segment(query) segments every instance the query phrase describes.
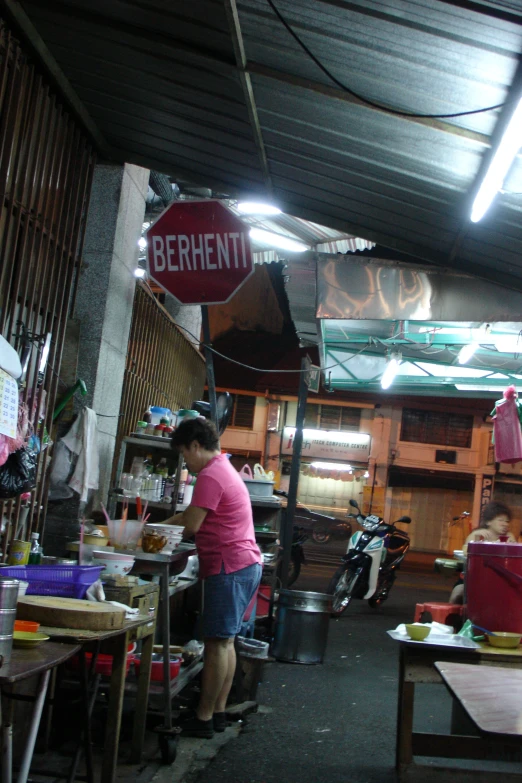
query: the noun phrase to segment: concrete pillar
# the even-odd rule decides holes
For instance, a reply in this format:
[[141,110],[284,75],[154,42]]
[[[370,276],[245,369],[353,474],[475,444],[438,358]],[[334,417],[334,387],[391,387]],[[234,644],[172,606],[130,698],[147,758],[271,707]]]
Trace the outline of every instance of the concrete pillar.
[[[87,220],[83,259],[84,264],[79,284],[74,316],[80,327],[77,376],[86,383],[88,394],[80,401],[98,413],[98,437],[100,460],[100,488],[87,507],[98,507],[100,499],[106,503],[114,452],[136,281],[133,272],[137,265],[138,255],[138,240],[141,234],[150,171],[137,166],[99,164],[95,170]],[[45,534],[45,549],[63,549],[63,537],[69,539],[78,533],[75,521],[82,512],[77,495],[62,506],[69,522],[73,522],[72,531],[64,528],[65,522],[59,505],[52,504],[47,515]]]
[[201,307],[198,305],[179,305],[173,297],[167,294],[165,297],[164,307],[176,323],[182,328],[187,339],[193,342],[199,342],[201,333],[202,323]]

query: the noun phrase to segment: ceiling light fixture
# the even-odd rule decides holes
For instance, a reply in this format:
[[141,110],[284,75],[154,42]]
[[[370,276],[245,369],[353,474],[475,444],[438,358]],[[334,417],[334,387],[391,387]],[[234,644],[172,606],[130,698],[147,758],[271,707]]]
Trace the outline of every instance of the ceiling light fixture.
[[237,209],[240,213],[250,215],[278,215],[282,213],[281,209],[274,205],[266,203],[247,201],[237,203]]
[[146,249],[147,245],[147,241],[143,236],[139,238],[138,242],[138,246],[141,251],[143,251]]
[[462,365],[467,363],[473,356],[476,352],[479,347],[479,342],[473,341],[462,347],[458,355],[458,363]]
[[472,222],[479,222],[489,208],[495,196],[502,186],[515,157],[519,150],[522,143],[522,99],[520,99],[505,130],[501,140],[483,179],[473,204],[470,218]]
[[309,247],[297,241],[285,236],[271,232],[256,228],[252,228],[249,233],[251,238],[260,242],[274,247],[294,252],[303,252],[309,249]]
[[517,334],[515,335],[508,335],[498,336],[494,338],[494,345],[498,352],[505,353],[522,353],[522,335]]
[[319,469],[338,471],[347,471],[352,472],[353,470],[352,466],[342,463],[316,462],[312,462],[310,466]]
[[497,394],[502,395],[506,387],[506,383],[502,386],[484,386],[472,384],[455,384],[455,388],[460,391],[492,392],[499,393]]
[[381,386],[383,390],[387,390],[392,384],[398,372],[402,357],[400,353],[396,352],[392,352],[388,358],[387,364],[381,379]]
[[145,269],[141,267],[137,267],[134,271],[134,276],[139,279],[143,279],[145,278],[147,273]]

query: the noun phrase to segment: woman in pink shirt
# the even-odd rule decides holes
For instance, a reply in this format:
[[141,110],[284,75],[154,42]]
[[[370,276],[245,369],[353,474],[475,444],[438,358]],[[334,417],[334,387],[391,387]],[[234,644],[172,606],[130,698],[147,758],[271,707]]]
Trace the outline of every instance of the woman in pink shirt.
[[256,592],[261,579],[262,559],[255,538],[250,498],[244,483],[225,455],[221,454],[218,434],[213,423],[203,418],[184,421],[172,435],[172,444],[183,456],[189,470],[198,474],[191,503],[185,511],[170,518],[169,523],[185,525],[184,538],[195,536],[200,566],[200,575],[205,581],[203,624],[203,632],[205,643],[205,660],[200,701],[197,710],[184,721],[182,728],[185,735],[212,738],[214,731],[224,731],[226,726],[225,709],[236,666],[234,639],[239,632],[245,612]]

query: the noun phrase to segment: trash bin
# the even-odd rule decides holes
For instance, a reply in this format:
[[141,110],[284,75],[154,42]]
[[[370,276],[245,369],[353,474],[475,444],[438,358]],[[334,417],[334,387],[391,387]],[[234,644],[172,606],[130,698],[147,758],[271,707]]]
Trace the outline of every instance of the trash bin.
[[331,596],[326,594],[311,592],[286,590],[280,590],[277,605],[276,622],[272,653],[277,660],[305,664],[315,664],[322,663],[326,649],[331,608]]

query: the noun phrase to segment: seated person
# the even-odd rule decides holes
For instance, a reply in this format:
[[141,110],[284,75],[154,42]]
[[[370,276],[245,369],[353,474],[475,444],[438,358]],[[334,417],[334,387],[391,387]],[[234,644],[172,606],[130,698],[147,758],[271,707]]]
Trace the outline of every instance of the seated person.
[[[494,542],[499,541],[500,537],[507,536],[507,543],[516,543],[516,539],[509,530],[512,513],[508,506],[499,502],[491,502],[484,507],[481,517],[479,527],[472,531],[465,541],[463,548],[464,554],[466,554],[468,544],[475,541]],[[449,601],[454,604],[463,604],[464,586],[461,575],[459,581],[455,586],[451,594]]]

